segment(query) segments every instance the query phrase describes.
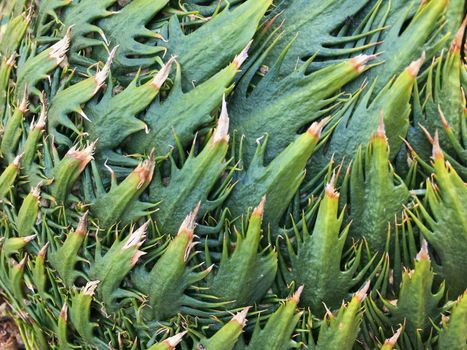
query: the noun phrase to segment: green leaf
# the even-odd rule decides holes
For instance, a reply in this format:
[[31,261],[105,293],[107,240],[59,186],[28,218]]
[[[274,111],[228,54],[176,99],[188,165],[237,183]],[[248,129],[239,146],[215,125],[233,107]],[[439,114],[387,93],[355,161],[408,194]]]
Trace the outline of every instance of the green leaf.
[[79,1],[74,1],[68,6],[64,10],[61,16],[61,20],[65,28],[73,27],[71,34],[70,62],[85,65],[86,67],[94,62],[79,53],[83,49],[104,45],[104,41],[96,38],[97,35],[103,39],[105,36],[101,28],[93,23],[98,19],[112,15],[113,13],[107,9],[118,1],[116,0],[102,0],[98,1],[90,0],[83,0]]
[[170,178],[166,181],[160,178],[152,182],[149,189],[149,201],[154,202],[160,202],[154,216],[157,226],[163,233],[174,234],[186,216],[200,202],[202,215],[220,206],[230,191],[229,187],[215,199],[208,197],[215,188],[215,184],[219,181],[227,166],[225,159],[228,148],[228,133],[229,121],[226,106],[224,102],[217,128],[201,152],[195,157],[193,147],[188,158],[179,170],[173,160]]
[[146,223],[133,232],[126,238],[122,240],[116,239],[108,251],[103,255],[101,255],[101,247],[100,242],[97,242],[95,260],[91,265],[89,275],[91,279],[99,281],[97,288],[97,292],[99,297],[103,302],[106,308],[110,312],[115,312],[120,308],[119,298],[125,295],[125,291],[120,287],[127,274],[131,271],[138,261],[139,258],[146,253],[139,250],[146,238],[146,232],[149,222]]
[[193,246],[195,220],[198,213],[199,207],[189,214],[181,226],[176,236],[172,239],[163,253],[149,272],[143,267],[136,270],[132,275],[132,281],[136,288],[148,296],[148,300],[147,319],[163,320],[171,317],[180,312],[197,316],[211,316],[214,314],[207,308],[211,305],[203,300],[197,300],[186,294],[188,287],[200,280],[204,279],[209,272],[211,271],[212,267],[198,273],[194,272],[195,269],[187,266],[191,250]]
[[[156,56],[159,52],[164,51],[163,47],[141,41],[141,39],[154,39],[158,37],[158,34],[147,28],[147,25],[170,0],[133,0],[117,12],[107,17],[100,19],[97,26],[104,32],[107,42],[114,46],[118,45],[119,49],[115,58],[113,67],[115,72],[123,72],[134,71],[140,67],[143,68],[150,66],[155,62]],[[107,54],[105,48],[102,47],[97,49],[97,56],[100,60],[105,59]]]
[[450,297],[456,297],[464,292],[467,286],[464,277],[467,260],[465,252],[467,248],[467,205],[467,188],[464,182],[452,167],[445,159],[438,142],[438,137],[435,133],[433,153],[434,180],[427,179],[426,186],[426,205],[418,201],[421,219],[411,211],[408,212],[436,253],[439,263],[433,263],[435,270],[441,278],[445,279],[448,293]]
[[244,160],[247,165],[254,155],[256,147],[255,140],[266,134],[270,136],[266,153],[266,163],[270,161],[286,148],[289,144],[295,140],[297,133],[312,122],[328,114],[337,103],[339,89],[362,73],[365,69],[365,63],[373,57],[369,56],[358,56],[350,60],[327,67],[307,75],[306,70],[312,59],[284,78],[278,76],[282,61],[287,52],[287,47],[276,64],[269,72],[256,86],[250,94],[249,89],[252,79],[262,61],[260,60],[250,69],[240,82],[235,92],[231,105],[232,129],[245,136],[243,140]]
[[52,46],[36,55],[28,58],[24,64],[20,68],[17,73],[17,78],[15,92],[15,99],[18,100],[26,93],[30,96],[32,94],[39,97],[43,97],[41,93],[36,87],[36,84],[43,79],[47,78],[47,74],[54,70],[54,69],[66,59],[66,53],[69,47],[71,38],[71,29],[68,28],[62,39]]
[[75,292],[71,299],[70,318],[72,324],[78,333],[82,338],[85,341],[89,344],[96,344],[97,340],[94,334],[94,329],[100,325],[91,321],[91,303],[93,299],[94,293],[100,281],[91,281],[86,284],[86,286],[82,288],[80,292],[75,291]]
[[[294,282],[305,287],[301,297],[301,304],[308,307],[316,314],[324,312],[323,303],[332,308],[339,307],[343,299],[347,298],[351,289],[359,283],[369,267],[369,264],[361,269],[361,272],[357,273],[360,263],[362,246],[354,247],[354,255],[348,264],[342,263],[349,226],[341,230],[342,222],[344,218],[344,210],[339,215],[339,194],[335,189],[332,182],[326,185],[324,197],[320,202],[312,234],[308,232],[307,222],[303,223],[302,234],[296,232],[293,240],[296,244],[296,250],[293,246],[292,240],[287,237],[287,260],[290,259],[290,266],[281,266],[281,271],[285,280],[284,286]],[[347,268],[342,270],[344,264]],[[285,259],[281,261],[285,263]]]
[[114,152],[114,148],[118,147],[128,136],[139,131],[147,129],[146,124],[140,120],[136,118],[137,114],[142,111],[155,99],[168,76],[174,61],[172,57],[151,80],[144,84],[139,86],[136,85],[137,76],[133,81],[125,90],[113,96],[113,87],[109,85],[104,96],[99,101],[93,100],[86,105],[85,112],[89,120],[85,120],[85,128],[88,133],[91,140],[99,140],[96,147],[96,153],[100,160],[109,159],[111,164],[135,165],[129,159]]
[[402,283],[398,298],[394,304],[387,300],[383,299],[384,305],[389,311],[391,324],[395,326],[404,323],[406,332],[414,344],[416,343],[417,333],[427,331],[431,324],[431,320],[435,321],[439,314],[440,310],[438,306],[444,294],[444,282],[440,287],[438,291],[434,294],[432,292],[434,275],[428,253],[428,247],[425,240],[416,259],[414,270],[405,270],[402,277]]
[[48,111],[48,132],[58,144],[64,144],[71,146],[72,142],[69,138],[58,131],[58,126],[63,126],[72,130],[79,135],[80,131],[69,117],[70,113],[76,113],[81,115],[84,119],[88,118],[84,113],[81,106],[91,99],[99,90],[105,82],[110,71],[110,66],[116,50],[116,47],[110,54],[107,62],[101,71],[97,72],[95,76],[85,79],[58,92],[51,100]]
[[[346,33],[352,17],[357,15],[371,1],[367,0],[326,0],[322,1],[312,0],[285,0],[279,1],[275,12],[280,13],[278,20],[284,19],[280,27],[284,32],[279,42],[271,51],[271,58],[277,58],[289,42],[294,41],[282,65],[281,69],[283,74],[291,73],[297,65],[297,61],[304,63],[310,57],[316,54],[319,61],[331,61],[346,58],[351,54],[365,48],[349,47],[359,39],[366,36],[365,33],[356,36]],[[348,47],[342,48],[343,43]],[[266,62],[273,63],[270,59]]]
[[217,296],[223,300],[234,302],[228,307],[236,307],[255,304],[261,300],[271,286],[276,274],[277,268],[277,255],[274,251],[265,252],[267,251],[258,252],[259,245],[261,237],[261,225],[266,197],[263,197],[261,202],[251,215],[246,233],[243,235],[237,232],[234,251],[229,254],[229,242],[224,236],[224,243],[221,260],[217,271],[212,279],[212,283],[209,289],[209,293]]
[[385,251],[387,239],[387,232],[389,223],[394,221],[395,216],[400,219],[403,205],[410,197],[409,190],[401,178],[395,173],[389,160],[389,147],[384,128],[384,124],[381,124],[377,131],[372,137],[364,154],[360,147],[352,166],[350,174],[349,219],[353,221],[350,230],[350,236],[359,239],[365,239],[371,252],[381,254]]
[[460,349],[464,347],[467,341],[467,335],[465,331],[467,327],[467,292],[464,292],[458,299],[452,309],[449,318],[447,322],[443,322],[443,328],[439,335],[438,346],[441,349]]
[[361,323],[363,318],[362,305],[362,301],[365,299],[367,291],[369,287],[369,282],[368,282],[355,294],[347,305],[342,305],[335,317],[332,313],[327,313],[320,328],[316,349],[323,350],[349,350],[353,349],[356,340],[359,333]]
[[147,152],[154,148],[159,156],[167,152],[178,143],[184,147],[188,146],[193,140],[197,131],[202,127],[212,122],[214,118],[209,114],[222,102],[222,96],[231,89],[233,80],[247,56],[247,47],[225,68],[206,81],[187,92],[183,91],[181,83],[181,69],[178,63],[174,84],[167,98],[163,102],[155,100],[141,119],[148,125],[148,132],[142,131],[130,136],[126,144],[126,148],[130,153]]
[[354,157],[360,146],[368,144],[373,134],[378,127],[381,114],[382,114],[388,140],[391,160],[396,156],[403,142],[401,138],[404,138],[409,127],[409,118],[411,110],[410,100],[412,90],[415,84],[417,74],[424,61],[424,57],[411,63],[396,79],[391,82],[370,102],[370,98],[375,89],[374,82],[364,96],[360,96],[362,90],[353,97],[339,113],[340,117],[337,122],[328,127],[334,129],[329,141],[318,156],[313,159],[312,164],[317,164],[321,167],[328,163],[331,158],[338,162],[346,158],[347,162]]
[[67,234],[65,241],[60,245],[50,250],[49,255],[49,261],[51,266],[56,270],[66,286],[69,287],[73,287],[75,279],[83,275],[81,272],[76,270],[76,265],[81,259],[78,254],[85,239],[88,233],[87,226],[87,212],[81,219],[76,229]]
[[304,177],[304,170],[308,160],[314,152],[319,140],[322,127],[327,120],[323,119],[320,123],[313,123],[307,131],[301,135],[265,167],[264,162],[264,157],[268,141],[267,134],[263,144],[259,144],[251,164],[238,175],[238,182],[226,202],[226,206],[230,209],[232,216],[240,216],[247,212],[248,208],[256,205],[265,194],[268,199],[265,206],[264,226],[271,225],[271,231],[275,232],[285,212]]
[[249,309],[250,308],[246,308],[239,312],[227,323],[219,330],[215,334],[208,338],[206,337],[203,338],[195,345],[194,349],[216,350],[219,349],[226,350],[230,350],[234,349],[236,343],[242,333],[244,327],[246,323],[246,315]]
[[262,329],[259,323],[257,323],[248,345],[243,349],[252,350],[261,350],[265,349],[274,350],[289,349],[292,343],[291,337],[296,325],[301,317],[302,312],[296,313],[297,303],[298,305],[303,286],[298,288],[298,289],[292,297],[288,299],[270,316],[265,326]]
[[227,8],[212,18],[198,29],[186,35],[182,31],[176,15],[171,17],[168,27],[168,42],[166,46],[169,54],[177,56],[182,68],[182,84],[185,89],[190,88],[193,83],[198,84],[202,83],[228,64],[236,54],[246,47],[254,35],[260,21],[271,4],[273,0],[249,0],[232,10]]
[[467,152],[462,142],[467,138],[465,104],[465,98],[462,91],[461,75],[462,71],[462,60],[460,52],[466,21],[459,30],[456,37],[452,43],[447,55],[442,55],[429,66],[426,85],[422,88],[420,93],[416,90],[414,102],[414,124],[408,135],[408,141],[412,147],[422,159],[426,159],[430,156],[431,146],[425,133],[433,134],[438,129],[442,129],[446,132],[439,134],[439,142],[452,166],[465,178],[467,177]]
[[[395,0],[393,1],[379,1],[375,4],[374,15],[369,17],[370,22],[365,26],[379,28],[385,26],[389,28],[384,31],[378,32],[372,37],[361,40],[371,42],[382,40],[382,44],[368,49],[366,53],[382,53],[383,64],[370,70],[354,83],[354,87],[360,85],[364,78],[374,85],[373,96],[380,93],[396,74],[400,74],[406,66],[423,54],[429,59],[439,50],[450,37],[446,35],[440,39],[438,34],[446,23],[444,16],[449,0],[408,1],[404,0]],[[417,3],[420,3],[414,14],[413,9]]]
[[155,206],[153,203],[141,202],[138,199],[152,181],[155,166],[155,162],[152,153],[148,159],[137,166],[118,186],[113,172],[112,175],[112,186],[107,193],[103,188],[96,168],[94,168],[93,174],[97,182],[97,191],[95,201],[91,208],[91,212],[99,221],[100,227],[105,228],[118,224],[120,222],[125,225],[135,220],[148,214],[147,210]]
[[31,14],[27,15],[24,13],[17,16],[9,21],[3,33],[2,29],[2,34],[0,42],[0,52],[1,56],[6,57],[10,56],[16,52],[25,34],[31,20]]

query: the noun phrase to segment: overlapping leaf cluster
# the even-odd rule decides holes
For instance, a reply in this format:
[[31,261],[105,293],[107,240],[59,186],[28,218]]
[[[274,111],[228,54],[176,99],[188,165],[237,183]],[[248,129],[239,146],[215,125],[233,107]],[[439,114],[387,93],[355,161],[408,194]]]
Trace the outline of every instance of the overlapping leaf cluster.
[[0,1],[0,291],[28,349],[236,350],[287,349],[466,349],[467,318],[467,151],[467,65],[465,48],[466,6],[463,0],[427,0],[214,0],[99,0]]

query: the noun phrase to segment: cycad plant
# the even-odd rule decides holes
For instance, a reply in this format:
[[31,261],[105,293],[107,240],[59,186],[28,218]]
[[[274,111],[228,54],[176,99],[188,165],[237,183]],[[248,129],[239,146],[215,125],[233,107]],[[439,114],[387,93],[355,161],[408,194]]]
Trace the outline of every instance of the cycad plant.
[[0,289],[6,316],[13,320],[23,341],[16,347],[11,341],[14,331],[0,334],[0,348],[7,349],[218,350],[467,349],[467,104],[467,46],[465,42],[467,3],[457,0],[0,0]]

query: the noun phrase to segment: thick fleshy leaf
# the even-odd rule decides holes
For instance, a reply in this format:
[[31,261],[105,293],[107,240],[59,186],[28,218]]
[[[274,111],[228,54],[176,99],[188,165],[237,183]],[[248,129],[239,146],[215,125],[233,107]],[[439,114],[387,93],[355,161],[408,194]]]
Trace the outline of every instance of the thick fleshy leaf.
[[271,4],[273,0],[249,0],[232,10],[227,8],[212,18],[198,29],[191,33],[185,35],[176,16],[172,17],[169,22],[166,46],[169,54],[177,56],[182,68],[182,83],[185,89],[204,82],[229,63],[237,53],[243,49],[253,37],[261,19]]

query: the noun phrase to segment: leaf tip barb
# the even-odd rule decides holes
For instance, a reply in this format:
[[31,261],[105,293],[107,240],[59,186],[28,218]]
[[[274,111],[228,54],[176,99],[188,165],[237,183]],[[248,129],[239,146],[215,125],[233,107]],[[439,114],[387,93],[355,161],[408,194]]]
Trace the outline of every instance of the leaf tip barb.
[[408,66],[407,70],[410,75],[414,78],[416,78],[424,62],[426,57],[425,52],[423,52],[420,58],[414,61]]
[[178,233],[179,235],[184,232],[193,235],[196,225],[196,221],[201,204],[201,202],[198,202],[196,206],[193,210],[194,211],[190,212],[184,220],[181,225]]
[[28,91],[26,87],[24,90],[23,97],[18,107],[19,111],[23,113],[23,114],[27,112],[28,110],[29,101],[28,100]]
[[425,240],[423,240],[421,246],[421,248],[416,257],[417,261],[423,261],[421,260],[427,261],[431,260],[430,259],[428,251],[428,242]]
[[380,112],[379,123],[378,128],[376,133],[376,137],[386,140],[386,133],[385,128],[383,111]]
[[264,213],[264,209],[266,201],[266,195],[264,195],[261,200],[258,206],[253,210],[253,214],[252,215],[260,217],[262,217]]
[[66,302],[65,302],[61,309],[59,317],[65,321],[66,322],[68,318],[68,306]]
[[12,164],[15,168],[19,169],[21,165],[21,161],[24,155],[24,153],[20,153],[22,154],[17,155],[14,159],[12,163]]
[[304,288],[304,285],[301,285],[292,296],[290,300],[295,303],[298,304],[300,300],[300,298]]
[[214,132],[213,139],[213,143],[215,144],[223,141],[227,143],[228,143],[229,139],[229,133],[228,135],[229,127],[229,122],[230,122],[228,114],[226,101],[225,98],[225,94],[223,97],[221,111],[217,127]]
[[386,339],[384,345],[393,346],[391,347],[395,346],[400,336],[403,329],[403,326],[401,325],[396,332],[391,338]]
[[237,323],[240,324],[242,328],[245,327],[247,321],[246,317],[250,308],[251,307],[246,307],[241,311],[239,312],[232,318],[232,322],[233,321],[239,322]]
[[75,231],[75,233],[81,236],[86,236],[88,232],[88,215],[89,211],[86,211],[80,219],[77,227]]
[[134,172],[138,175],[140,180],[137,186],[137,189],[140,189],[142,186],[150,183],[152,179],[154,172],[155,167],[154,152],[154,148],[150,153],[149,158],[144,161],[138,165]]
[[248,57],[248,53],[251,47],[253,40],[251,40],[247,45],[241,52],[241,53],[234,58],[233,63],[236,67],[238,69],[241,67]]
[[138,248],[143,244],[146,238],[146,234],[148,226],[150,222],[151,221],[148,221],[145,223],[140,227],[136,230],[131,233],[127,240],[122,249],[129,249],[136,246]]
[[78,151],[76,146],[72,147],[67,153],[68,156],[73,158],[79,161],[80,163],[79,168],[80,172],[82,172],[89,162],[94,159],[93,156],[96,144],[96,140],[83,149]]
[[164,342],[172,349],[176,349],[175,348],[182,340],[182,339],[187,332],[188,331],[184,331],[166,339]]
[[71,39],[71,33],[72,27],[70,26],[67,30],[65,36],[59,41],[51,47],[49,53],[49,57],[54,60],[55,60],[57,65],[61,63],[65,58],[66,56],[66,52],[68,51]]
[[366,298],[368,291],[370,287],[370,281],[367,281],[361,289],[355,293],[355,296],[359,302],[362,302]]
[[95,281],[86,282],[88,283],[83,287],[82,292],[83,295],[92,296],[93,296],[97,287],[100,282],[99,280],[95,280]]
[[466,26],[467,26],[467,15],[466,15],[454,39],[450,47],[450,52],[456,54],[460,53],[461,48]]
[[170,73],[172,65],[176,60],[176,56],[172,56],[168,62],[162,67],[153,79],[151,83],[152,86],[159,90],[162,86],[168,77]]
[[376,55],[370,55],[362,54],[357,56],[350,59],[350,63],[359,73],[364,71],[366,67],[366,63],[376,58],[378,56]]
[[38,254],[38,256],[44,258],[46,255],[48,247],[50,243],[51,242],[47,242],[40,250]]
[[340,194],[339,193],[336,189],[335,187],[336,177],[336,173],[334,172],[330,181],[326,184],[325,189],[325,193],[328,198],[334,199],[338,199]]
[[327,124],[330,119],[331,118],[327,117],[325,118],[324,118],[318,122],[313,122],[311,126],[308,128],[307,132],[310,136],[318,138],[320,138],[322,130],[326,124]]
[[435,135],[432,141],[432,156],[435,161],[438,160],[442,160],[444,159],[444,155],[441,148],[439,143],[439,139],[438,130],[436,130],[435,133]]
[[110,72],[110,69],[113,59],[118,48],[117,44],[112,50],[109,55],[108,59],[106,63],[101,71],[97,72],[95,78],[97,85],[95,90],[94,93],[96,93],[100,88],[103,84],[107,78]]

